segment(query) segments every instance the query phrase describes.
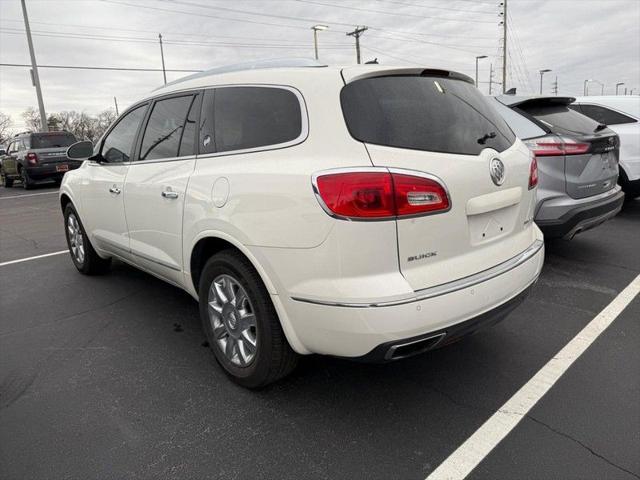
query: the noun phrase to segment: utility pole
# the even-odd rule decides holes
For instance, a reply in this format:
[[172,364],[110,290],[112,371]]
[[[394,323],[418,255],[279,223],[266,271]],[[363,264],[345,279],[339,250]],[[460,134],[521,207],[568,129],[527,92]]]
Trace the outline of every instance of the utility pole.
[[494,72],[493,68],[493,64],[491,62],[490,66],[489,83],[489,95],[492,95],[492,91],[493,77]]
[[618,91],[619,87],[620,86],[624,85],[624,82],[619,82],[621,83],[616,83],[616,87],[615,85],[616,91],[615,89],[616,95],[618,95]]
[[482,55],[480,56],[476,56],[475,59],[475,86],[478,87],[478,60],[488,58],[486,55]]
[[30,54],[32,67],[32,77],[33,83],[36,89],[37,98],[39,109],[41,124],[41,131],[47,132],[48,130],[47,120],[44,105],[41,89],[37,65],[30,29],[26,7],[25,0],[21,0],[21,4],[22,8],[25,26]]
[[507,89],[507,0],[503,0],[503,44],[502,73],[502,88],[504,94]]
[[116,116],[119,116],[118,106],[116,97],[114,96],[113,98],[114,100]]
[[556,95],[557,97],[558,91],[558,78],[556,74],[555,78],[555,82],[553,83],[552,90],[555,96]]
[[368,30],[368,27],[364,26],[357,26],[353,32],[350,32],[345,35],[349,36],[353,36],[355,39],[356,52],[357,60],[357,64],[361,64],[360,46],[359,39],[362,34],[367,30]]
[[162,36],[163,35],[159,34],[159,41],[161,54],[162,66],[164,82],[165,86],[167,82],[166,77],[165,64],[163,51]]

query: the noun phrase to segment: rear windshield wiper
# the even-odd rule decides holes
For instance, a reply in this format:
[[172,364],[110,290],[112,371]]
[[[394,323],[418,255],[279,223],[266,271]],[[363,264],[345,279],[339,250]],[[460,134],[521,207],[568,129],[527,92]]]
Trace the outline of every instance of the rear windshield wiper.
[[482,137],[478,138],[477,142],[480,144],[485,144],[488,139],[492,139],[496,137],[497,136],[496,132],[491,132],[484,134]]

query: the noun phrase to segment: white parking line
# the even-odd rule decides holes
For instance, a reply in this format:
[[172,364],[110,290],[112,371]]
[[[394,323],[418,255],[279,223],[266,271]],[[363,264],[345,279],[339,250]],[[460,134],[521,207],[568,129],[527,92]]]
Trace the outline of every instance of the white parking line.
[[465,478],[516,426],[567,370],[586,350],[640,292],[640,274],[608,305],[591,321],[557,354],[455,451],[427,477],[427,480],[460,480]]
[[9,199],[22,198],[36,196],[44,195],[57,194],[60,192],[56,191],[54,192],[46,192],[27,194],[20,195],[4,196],[0,196],[0,200]]
[[68,250],[61,250],[63,251],[59,251],[45,254],[36,256],[19,259],[0,263],[0,267],[12,264],[20,263],[38,259],[57,255],[68,253]]

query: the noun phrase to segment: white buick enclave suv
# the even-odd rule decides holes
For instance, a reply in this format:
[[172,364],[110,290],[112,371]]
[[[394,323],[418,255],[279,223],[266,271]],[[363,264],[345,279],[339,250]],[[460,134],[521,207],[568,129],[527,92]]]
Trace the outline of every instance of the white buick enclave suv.
[[212,70],[165,86],[128,108],[94,147],[82,141],[69,148],[69,158],[87,158],[80,168],[66,174],[59,193],[71,257],[77,269],[86,274],[104,272],[115,257],[188,291],[199,303],[203,328],[218,362],[235,381],[247,387],[260,387],[281,378],[293,369],[298,354],[316,353],[372,361],[395,360],[441,346],[503,318],[522,301],[540,273],[544,255],[542,234],[533,222],[537,165],[528,148],[516,137],[467,76],[443,70],[370,66],[330,67],[302,60]]

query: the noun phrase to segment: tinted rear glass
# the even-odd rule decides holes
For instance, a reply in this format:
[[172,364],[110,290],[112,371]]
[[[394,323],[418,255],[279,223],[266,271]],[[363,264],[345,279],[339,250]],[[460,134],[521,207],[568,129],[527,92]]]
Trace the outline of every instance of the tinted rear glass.
[[628,116],[604,107],[596,105],[578,104],[569,105],[571,109],[583,114],[596,121],[606,125],[613,125],[638,122],[636,120]]
[[30,148],[35,149],[49,148],[66,147],[71,145],[77,141],[74,135],[69,133],[62,133],[60,134],[34,135],[31,136]]
[[341,100],[344,116],[351,136],[363,142],[395,147],[447,153],[477,155],[485,148],[489,147],[501,152],[513,144],[515,136],[501,117],[473,85],[461,80],[429,76],[389,76],[359,80],[349,84],[342,89]]
[[529,114],[558,133],[565,132],[583,134],[590,134],[596,131],[600,124],[592,119],[573,110],[566,105],[537,105],[529,106],[528,105],[516,107]]

